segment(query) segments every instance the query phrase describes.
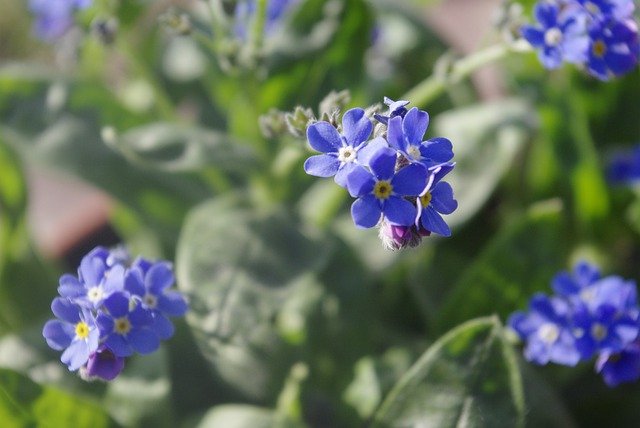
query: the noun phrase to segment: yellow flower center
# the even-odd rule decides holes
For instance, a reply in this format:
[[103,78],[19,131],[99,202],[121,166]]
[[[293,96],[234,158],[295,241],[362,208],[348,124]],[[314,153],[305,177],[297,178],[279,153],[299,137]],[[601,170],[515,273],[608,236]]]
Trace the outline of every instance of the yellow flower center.
[[432,199],[432,196],[430,192],[427,192],[426,194],[420,197],[420,201],[423,208],[426,208],[430,203]]
[[128,333],[131,329],[131,324],[127,317],[125,317],[127,316],[116,319],[114,323],[114,329],[116,333],[123,335]]
[[384,200],[388,198],[392,194],[393,187],[389,181],[381,180],[376,183],[373,191],[376,198]]
[[594,323],[591,329],[591,333],[592,337],[598,341],[600,341],[604,339],[607,335],[607,328],[603,325],[599,323]]
[[88,337],[89,333],[89,327],[85,322],[81,321],[76,324],[75,329],[76,336],[81,339],[84,339]]
[[598,40],[594,42],[592,48],[593,55],[599,58],[603,57],[605,55],[607,48],[605,44],[602,40]]

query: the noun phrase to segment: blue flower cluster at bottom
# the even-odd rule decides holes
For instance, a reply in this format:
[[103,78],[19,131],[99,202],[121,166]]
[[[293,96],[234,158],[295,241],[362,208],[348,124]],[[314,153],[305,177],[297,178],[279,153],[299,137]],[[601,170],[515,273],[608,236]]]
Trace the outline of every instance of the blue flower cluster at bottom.
[[124,368],[124,359],[134,353],[148,354],[157,350],[161,341],[173,336],[174,328],[168,317],[184,315],[188,308],[187,302],[183,295],[171,289],[174,279],[171,264],[165,261],[152,262],[143,258],[138,258],[129,264],[129,255],[121,249],[111,250],[98,246],[82,259],[77,276],[66,274],[60,278],[58,291],[60,296],[53,300],[51,307],[57,319],[49,320],[43,328],[43,335],[51,349],[62,351],[61,361],[67,365],[70,371],[80,370],[81,376],[86,379],[98,378],[112,381]]
[[562,272],[553,277],[552,286],[555,294],[550,297],[540,293],[533,296],[530,302],[528,312],[519,311],[511,315],[507,323],[525,343],[524,355],[527,360],[542,365],[551,362],[571,366],[596,356],[596,371],[601,374],[607,386],[615,386],[621,383],[634,381],[640,378],[640,328],[636,284],[617,276],[601,277],[598,267],[585,262],[579,262],[572,272]]

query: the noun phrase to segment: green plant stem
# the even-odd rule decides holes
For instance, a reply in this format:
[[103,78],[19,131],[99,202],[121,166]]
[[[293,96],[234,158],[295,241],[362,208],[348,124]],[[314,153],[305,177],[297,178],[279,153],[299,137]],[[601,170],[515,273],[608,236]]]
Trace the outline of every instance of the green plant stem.
[[505,57],[512,52],[518,52],[506,44],[498,43],[453,62],[448,68],[445,73],[435,73],[424,80],[401,97],[401,99],[410,100],[413,105],[418,106],[423,106],[428,104],[444,93],[448,86],[460,82],[478,69],[486,65],[499,60]]
[[256,5],[256,11],[251,33],[251,51],[253,56],[259,53],[262,49],[264,36],[264,32],[266,20],[267,6],[267,0],[257,0]]

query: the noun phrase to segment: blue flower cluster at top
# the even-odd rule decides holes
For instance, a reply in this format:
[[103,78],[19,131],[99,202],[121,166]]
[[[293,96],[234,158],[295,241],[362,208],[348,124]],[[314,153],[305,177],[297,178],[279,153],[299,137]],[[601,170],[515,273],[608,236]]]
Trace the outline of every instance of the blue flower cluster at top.
[[163,261],[153,262],[139,257],[130,264],[128,254],[123,249],[109,250],[98,246],[82,259],[77,276],[66,274],[60,278],[58,291],[60,296],[53,300],[51,307],[57,319],[49,320],[43,328],[43,335],[51,349],[62,351],[61,361],[67,365],[70,371],[80,370],[81,375],[86,379],[99,378],[112,381],[124,368],[124,359],[134,353],[149,354],[158,349],[161,340],[169,339],[175,330],[168,316],[183,316],[188,308],[185,298],[178,292],[170,288],[175,281],[170,263]]
[[631,152],[621,153],[617,153],[611,160],[608,166],[607,173],[607,177],[610,182],[614,184],[628,184],[640,182],[640,145],[637,145]]
[[[285,16],[299,0],[268,0],[267,5],[264,30],[267,35],[273,32],[277,27]],[[246,0],[244,1],[239,1],[235,10],[235,20],[234,31],[237,38],[244,40],[247,38],[248,29],[256,11],[256,0]]]
[[640,378],[640,327],[636,283],[617,276],[602,277],[597,267],[585,262],[579,262],[572,272],[562,272],[553,277],[552,286],[555,294],[549,297],[541,293],[532,296],[528,312],[517,312],[511,315],[508,324],[526,344],[523,352],[526,359],[538,364],[556,363],[571,366],[596,356],[596,371],[602,375],[607,386],[615,386],[621,383],[634,381]]
[[534,14],[537,21],[536,25],[525,25],[520,29],[523,36],[538,52],[540,60],[547,69],[558,68],[564,61],[582,66],[592,75],[601,80],[607,80],[613,77],[622,75],[630,71],[637,65],[640,54],[640,47],[637,24],[633,19],[634,5],[633,0],[542,0],[535,5]]
[[429,125],[429,114],[416,108],[406,109],[408,101],[394,101],[384,98],[389,108],[388,116],[374,115],[382,128],[375,133],[380,136],[372,138],[373,124],[363,109],[355,108],[343,113],[341,131],[328,122],[322,120],[307,127],[307,138],[312,148],[321,153],[307,159],[303,167],[308,174],[320,177],[334,177],[335,182],[348,190],[352,197],[357,198],[350,209],[356,227],[369,228],[377,225],[381,227],[380,236],[386,246],[395,249],[417,245],[423,237],[435,233],[450,237],[451,231],[441,214],[451,214],[457,207],[451,186],[441,179],[454,168],[452,145],[447,138],[422,139]]
[[92,0],[29,0],[29,8],[36,18],[34,25],[34,30],[37,36],[43,40],[50,42],[57,40],[73,26],[73,15],[77,10],[86,8],[91,4]]

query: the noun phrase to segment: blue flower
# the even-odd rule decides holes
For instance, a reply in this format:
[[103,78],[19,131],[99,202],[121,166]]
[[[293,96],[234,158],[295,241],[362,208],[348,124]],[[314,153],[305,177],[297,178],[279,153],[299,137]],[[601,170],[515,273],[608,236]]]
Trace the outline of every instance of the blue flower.
[[609,387],[614,387],[622,383],[632,382],[640,379],[640,344],[636,342],[628,346],[621,352],[616,353],[612,352],[604,352],[600,354],[596,361],[596,371],[602,375],[605,382]]
[[68,366],[70,371],[76,371],[86,363],[90,355],[98,349],[100,333],[93,315],[90,311],[75,304],[66,298],[54,298],[51,307],[52,311],[58,319],[47,321],[43,329],[43,335],[49,346],[55,350],[65,350],[61,356],[61,361]]
[[370,228],[379,223],[382,214],[393,225],[410,226],[415,222],[416,212],[416,207],[403,197],[414,197],[420,194],[426,185],[427,171],[425,167],[419,164],[407,165],[395,173],[396,161],[396,152],[388,147],[380,147],[376,152],[372,154],[368,163],[370,171],[359,165],[347,178],[347,188],[351,196],[359,198],[352,204],[351,211],[356,226],[363,228]]
[[29,8],[36,18],[34,25],[34,29],[37,36],[42,39],[49,42],[54,41],[66,33],[73,25],[73,15],[76,10],[84,9],[91,4],[91,0],[29,0]]
[[390,146],[400,152],[405,158],[411,162],[418,162],[429,168],[448,161],[453,158],[452,144],[447,138],[435,138],[424,141],[422,140],[429,124],[429,116],[427,112],[419,110],[414,107],[405,114],[404,118],[397,116],[391,118],[388,122],[387,140]]
[[570,308],[566,301],[554,297],[550,298],[542,294],[536,294],[531,299],[528,313],[518,312],[512,314],[508,321],[508,325],[526,342],[524,355],[527,360],[542,365],[552,362],[564,365],[574,366],[581,360],[581,355],[577,348],[575,339],[569,328],[568,319]]
[[103,301],[106,312],[100,312],[97,317],[97,322],[105,345],[118,357],[126,357],[132,355],[134,351],[144,355],[153,352],[159,348],[159,339],[156,333],[150,329],[153,323],[153,315],[141,305],[131,301],[124,292],[116,292]]
[[115,292],[123,289],[124,285],[124,281],[125,267],[120,263],[119,259],[115,259],[110,251],[102,247],[97,247],[84,257],[78,270],[78,277],[68,274],[63,275],[60,279],[58,291],[61,296],[69,298],[81,305],[96,309],[101,306],[105,298]]
[[153,263],[141,258],[134,262],[125,282],[125,288],[141,306],[152,314],[152,323],[150,327],[160,339],[167,339],[173,335],[174,329],[173,324],[166,318],[170,316],[181,316],[185,314],[188,308],[186,300],[182,294],[169,289],[174,282],[174,277],[171,266],[168,262],[157,262]]
[[458,204],[453,195],[453,190],[449,183],[440,181],[448,172],[452,170],[454,165],[449,163],[437,167],[431,171],[428,184],[417,199],[417,210],[418,212],[417,225],[430,232],[434,232],[447,237],[451,235],[450,229],[440,214],[450,214],[457,209]]
[[613,184],[628,184],[640,180],[640,145],[638,145],[629,153],[617,153],[610,162],[607,171],[607,179]]
[[115,379],[122,371],[124,367],[125,358],[116,356],[108,347],[101,345],[95,352],[91,354],[85,366],[81,368],[81,376],[86,380],[100,379],[108,381]]
[[638,63],[639,50],[638,31],[636,23],[631,18],[623,21],[611,20],[600,22],[592,26],[589,32],[588,58],[586,64],[589,73],[601,80],[608,80],[613,77],[622,75],[632,70]]
[[589,40],[585,33],[585,21],[580,10],[571,7],[562,9],[554,3],[540,2],[535,5],[534,13],[539,25],[525,25],[520,28],[523,36],[538,52],[539,59],[546,68],[553,69],[560,67],[563,61],[581,63],[585,61]]
[[308,174],[320,177],[326,177],[335,176],[336,183],[344,187],[346,183],[346,178],[362,161],[359,157],[359,152],[368,142],[373,126],[365,114],[364,109],[354,108],[346,112],[342,119],[342,135],[331,124],[325,121],[316,122],[307,128],[307,138],[312,148],[325,154],[312,156],[305,161],[304,168]]

